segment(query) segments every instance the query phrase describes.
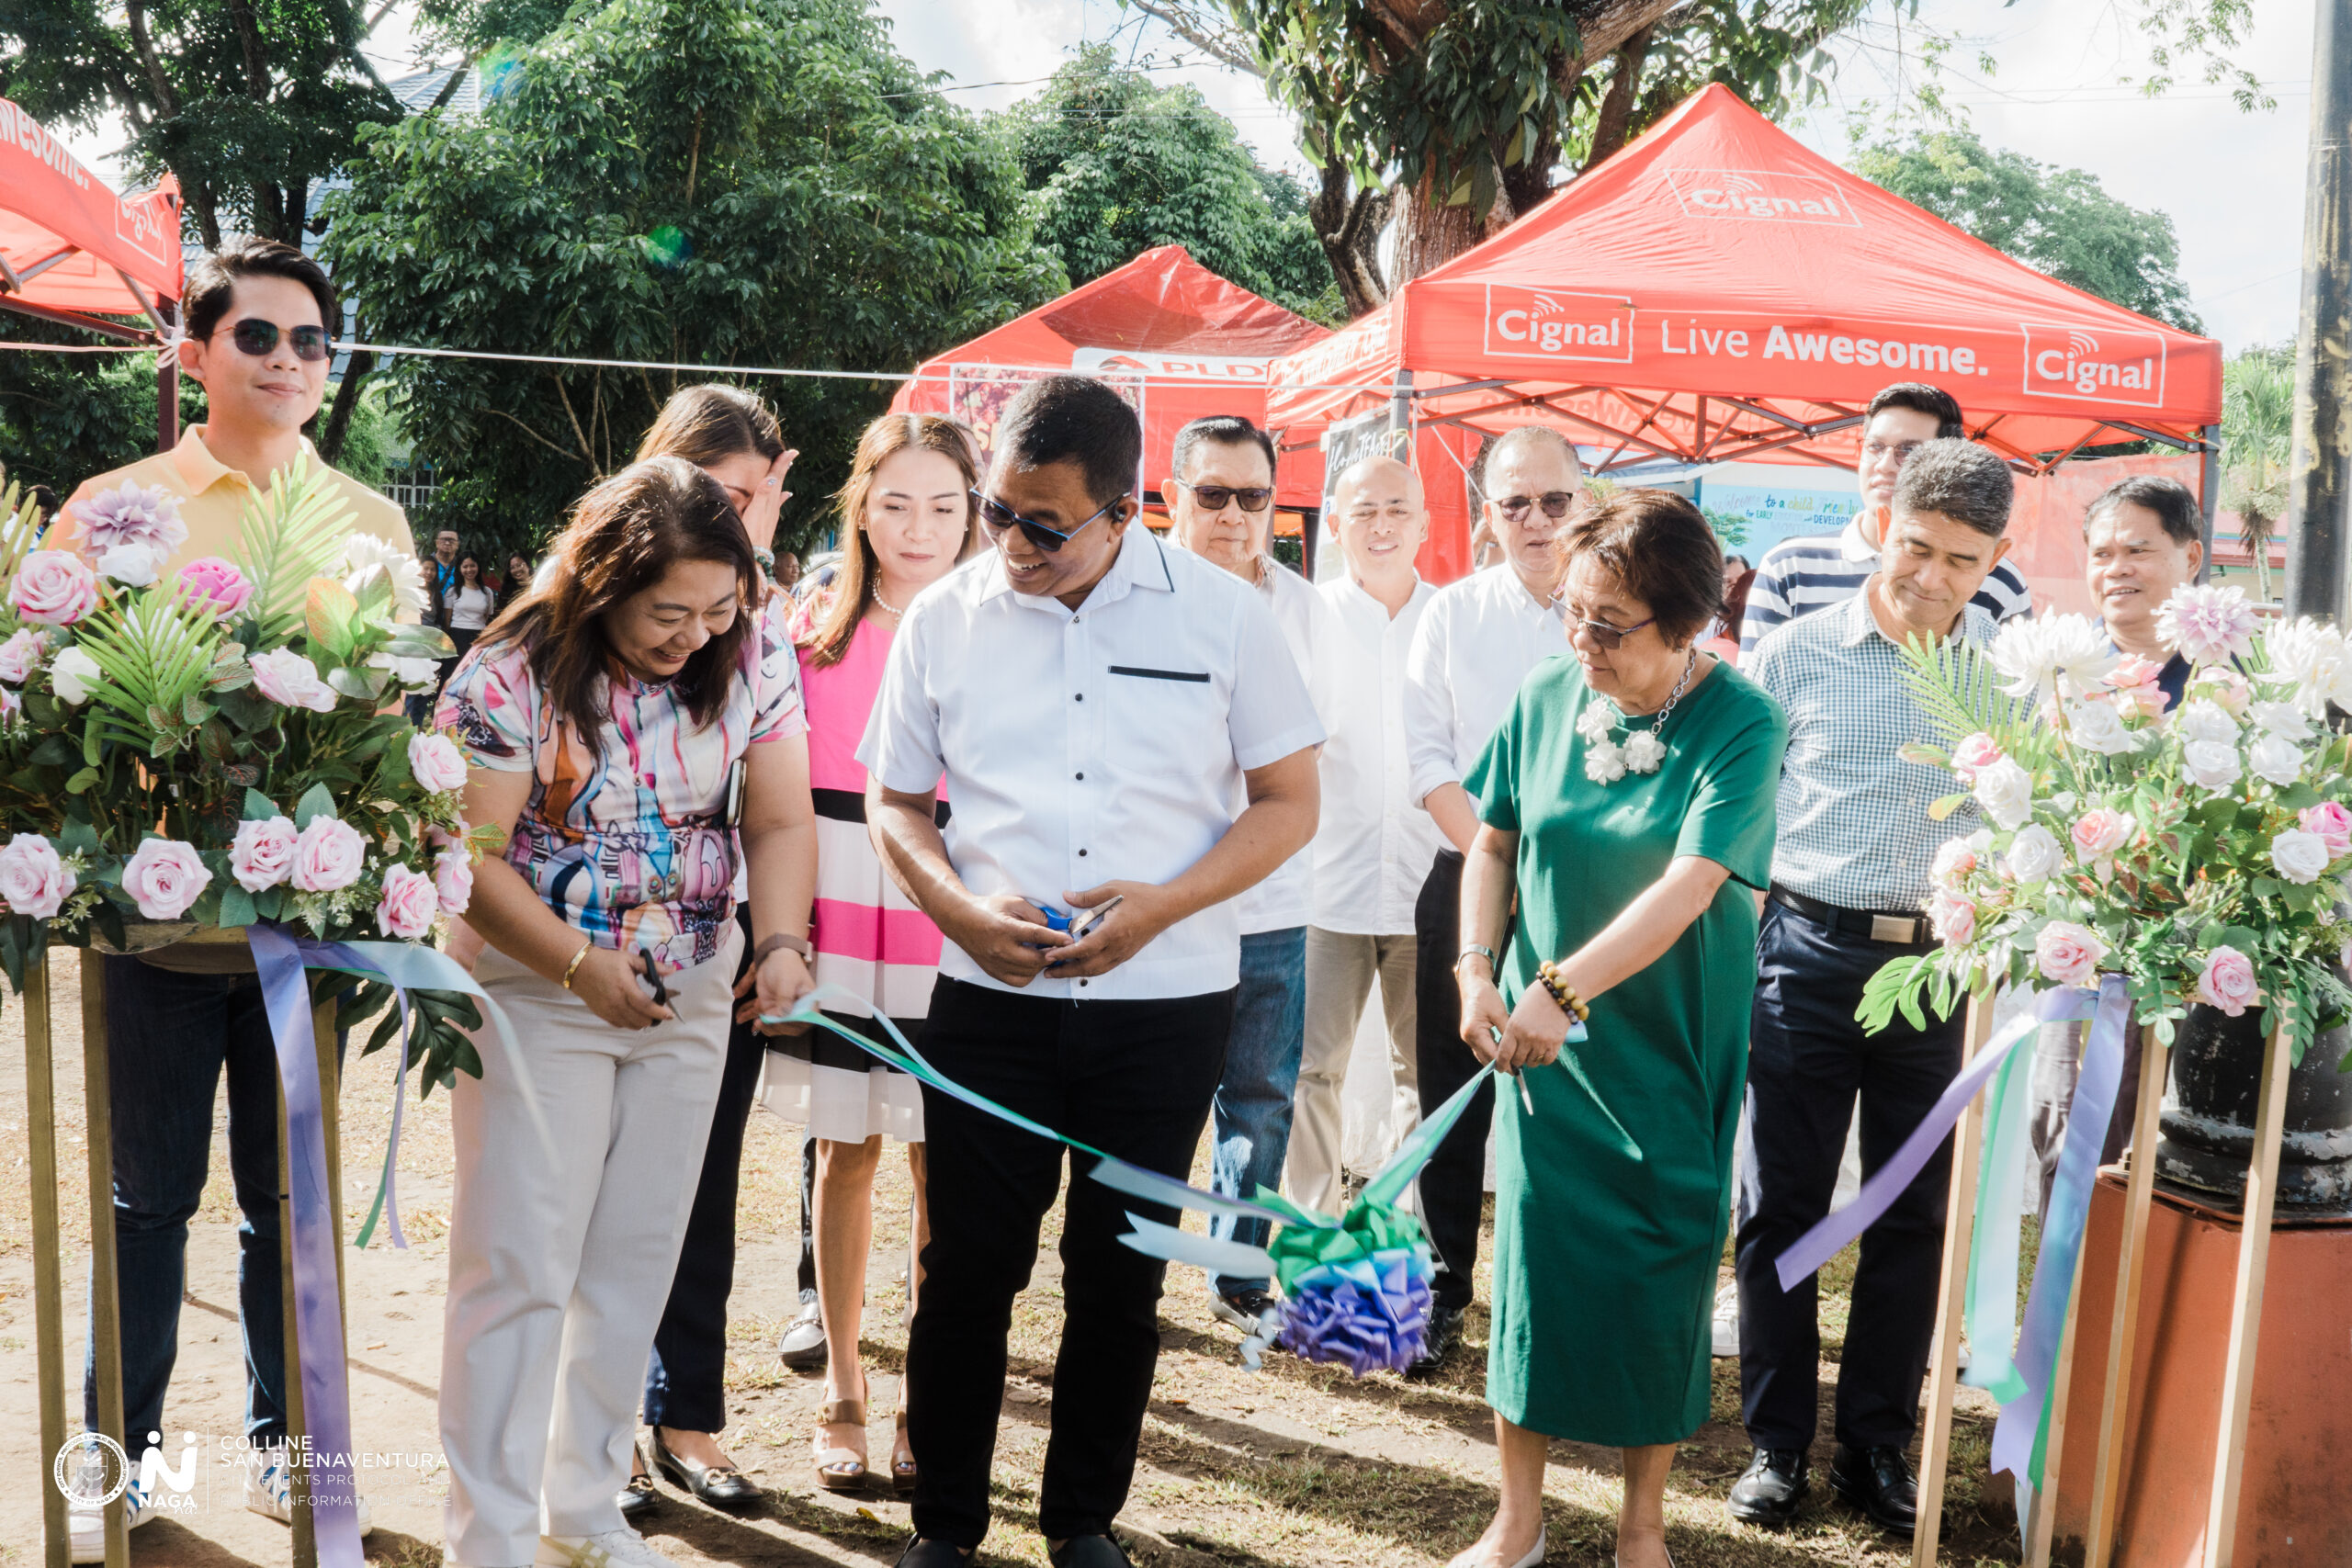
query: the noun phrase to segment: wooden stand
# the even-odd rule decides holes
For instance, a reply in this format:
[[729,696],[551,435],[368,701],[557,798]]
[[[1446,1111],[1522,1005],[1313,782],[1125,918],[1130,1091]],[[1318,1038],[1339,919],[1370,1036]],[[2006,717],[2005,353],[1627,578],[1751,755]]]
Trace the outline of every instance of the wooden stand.
[[2273,1032],[2265,1050],[2256,1125],[2245,1192],[2243,1227],[2222,1397],[2222,1422],[2206,1540],[2205,1568],[2231,1568],[2265,1281],[2281,1147],[2290,1049],[2285,1027]]
[[[2117,1307],[2109,1333],[2105,1389],[2099,1416],[2089,1525],[2086,1549],[2086,1568],[2107,1568],[2115,1533],[2120,1465],[2120,1433],[2129,1406],[2129,1378],[2144,1267],[2154,1163],[2153,1152],[2168,1073],[2168,1049],[2152,1027],[2143,1027],[2133,1145],[2128,1155],[2129,1179],[2125,1222],[2117,1267]],[[2062,1387],[2070,1384],[2071,1356],[2062,1360]]]
[[[1915,1568],[1924,1568],[1937,1562],[1947,1480],[1952,1412],[1957,1382],[1957,1360],[1974,1220],[1974,1202],[1981,1153],[1983,1111],[1973,1098],[1963,1109],[1955,1133],[1943,1257],[1939,1288],[1937,1321],[1928,1370],[1927,1415],[1917,1483],[1913,1559]],[[1971,995],[1962,1046],[1963,1070],[1984,1047],[1992,1033],[1992,998],[1988,991]]]

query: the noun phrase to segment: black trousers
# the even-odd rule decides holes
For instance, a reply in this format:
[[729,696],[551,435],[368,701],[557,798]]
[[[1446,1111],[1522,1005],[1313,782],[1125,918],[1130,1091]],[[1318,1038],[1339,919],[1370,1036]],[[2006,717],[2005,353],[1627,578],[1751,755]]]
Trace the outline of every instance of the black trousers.
[[[1419,1101],[1424,1116],[1440,1107],[1477,1073],[1482,1064],[1458,1035],[1462,1005],[1453,966],[1459,953],[1459,905],[1464,857],[1458,851],[1441,848],[1417,902],[1416,1052]],[[1437,1305],[1461,1311],[1473,1301],[1484,1189],[1485,1157],[1493,1102],[1491,1086],[1476,1096],[1434,1153],[1419,1179],[1421,1214],[1438,1261],[1431,1291]]]
[[[1008,1335],[1013,1299],[1029,1280],[1043,1220],[1061,1183],[1064,1147],[926,1088],[924,1093],[931,1229],[907,1359],[909,1438],[921,1469],[911,1510],[917,1534],[976,1549],[989,1527],[990,1468],[1006,1381]],[[1148,1000],[1077,1002],[1013,994],[942,977],[934,987],[923,1051],[943,1075],[1064,1134],[1148,1168],[1186,1179],[1222,1072],[1236,993]],[[1129,1211],[1172,1224],[1177,1215],[1085,1178],[1092,1160],[1074,1156],[1060,1244],[1065,1308],[1041,1493],[1040,1527],[1049,1540],[1107,1531],[1126,1499],[1159,1346],[1157,1309],[1165,1265],[1120,1243]]]
[[[727,1307],[733,1282],[740,1164],[747,1123],[767,1043],[750,1022],[733,1024],[714,1119],[673,1280],[649,1359],[643,1401],[645,1421],[678,1431],[720,1432],[727,1425],[724,1393]],[[804,1134],[801,1148],[799,1288],[815,1289],[811,1207],[815,1157],[815,1143]]]
[[[1928,950],[1842,935],[1775,901],[1763,909],[1752,1021],[1736,1252],[1744,1421],[1756,1447],[1804,1450],[1816,1435],[1819,1353],[1816,1280],[1809,1278],[1784,1293],[1773,1269],[1777,1256],[1827,1213],[1858,1094],[1862,1168],[1867,1177],[1892,1157],[1961,1068],[1963,1011],[1916,1032],[1899,1016],[1883,1032],[1866,1035],[1853,1016],[1867,981],[1890,959]],[[1934,1322],[1952,1150],[1949,1137],[1913,1184],[1861,1237],[1836,1398],[1835,1434],[1839,1442],[1863,1448],[1906,1445],[1913,1437]]]

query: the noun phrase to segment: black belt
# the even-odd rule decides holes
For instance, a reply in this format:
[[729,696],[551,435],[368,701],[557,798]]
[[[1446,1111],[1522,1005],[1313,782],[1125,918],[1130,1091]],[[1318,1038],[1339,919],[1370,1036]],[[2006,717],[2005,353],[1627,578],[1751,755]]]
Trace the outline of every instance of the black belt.
[[1856,911],[1827,904],[1795,893],[1776,883],[1770,889],[1770,898],[1838,934],[1892,945],[1920,946],[1934,940],[1928,919],[1921,914]]

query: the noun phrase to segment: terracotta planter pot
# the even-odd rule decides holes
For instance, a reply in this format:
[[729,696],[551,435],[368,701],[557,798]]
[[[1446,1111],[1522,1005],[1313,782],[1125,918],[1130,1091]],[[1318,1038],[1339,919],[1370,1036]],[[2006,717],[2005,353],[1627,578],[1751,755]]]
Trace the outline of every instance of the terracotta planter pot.
[[[2224,1208],[2241,1205],[2252,1145],[2265,1039],[2258,1008],[2234,1019],[2200,1004],[2192,1008],[2180,1027],[2172,1052],[2173,1099],[2162,1113],[2155,1169],[2158,1182],[2198,1195]],[[2280,1209],[2352,1211],[2352,1074],[2336,1071],[2352,1042],[2352,1029],[2341,1026],[2317,1036],[2290,1076],[2278,1199]]]

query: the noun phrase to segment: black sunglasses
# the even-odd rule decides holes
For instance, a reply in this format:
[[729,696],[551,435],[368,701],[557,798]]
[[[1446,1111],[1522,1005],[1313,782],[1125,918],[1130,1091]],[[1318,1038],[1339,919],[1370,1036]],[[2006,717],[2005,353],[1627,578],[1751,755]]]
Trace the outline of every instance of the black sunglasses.
[[1608,623],[1577,617],[1571,624],[1570,631],[1572,636],[1576,628],[1580,627],[1590,635],[1595,643],[1604,650],[1615,650],[1633,634],[1656,624],[1656,616],[1622,628]]
[[[231,330],[233,344],[242,354],[259,358],[271,353],[278,344],[282,329],[275,322],[248,317],[234,323]],[[329,337],[324,327],[307,324],[283,329],[297,357],[311,364],[327,358],[329,352]]]
[[1212,513],[1219,512],[1237,500],[1244,512],[1253,513],[1264,511],[1272,500],[1274,491],[1270,488],[1261,487],[1238,488],[1212,485],[1196,485],[1176,479],[1174,483],[1190,491],[1197,504]]
[[1555,520],[1565,517],[1577,498],[1577,492],[1554,491],[1533,499],[1524,496],[1512,496],[1496,501],[1497,508],[1507,520],[1517,523],[1526,518],[1532,506],[1539,505],[1547,517]]
[[1004,530],[1017,526],[1032,545],[1046,553],[1057,553],[1067,541],[1113,510],[1128,497],[1125,494],[1115,497],[1075,527],[1066,533],[1016,513],[1011,508],[974,489],[970,492],[978,508],[982,522],[994,535],[1001,535]]

